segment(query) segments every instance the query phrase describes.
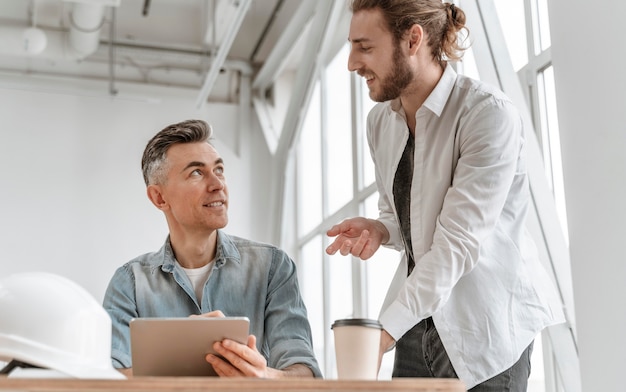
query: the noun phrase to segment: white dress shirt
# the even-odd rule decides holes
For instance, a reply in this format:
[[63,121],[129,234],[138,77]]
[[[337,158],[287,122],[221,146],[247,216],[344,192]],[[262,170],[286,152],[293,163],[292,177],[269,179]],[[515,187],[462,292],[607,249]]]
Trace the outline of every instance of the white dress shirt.
[[560,298],[539,259],[533,242],[525,227],[525,218],[530,205],[529,189],[525,163],[525,132],[520,115],[510,100],[500,91],[483,83],[458,74],[448,64],[441,80],[416,114],[414,167],[410,209],[412,249],[416,266],[407,278],[407,264],[393,200],[393,182],[396,169],[408,137],[408,126],[399,99],[377,104],[368,115],[367,136],[376,171],[380,214],[378,219],[391,233],[387,245],[404,253],[390,287],[379,320],[396,341],[421,320],[431,316],[456,372],[468,389],[506,370],[516,362],[523,351],[544,327],[564,321]]

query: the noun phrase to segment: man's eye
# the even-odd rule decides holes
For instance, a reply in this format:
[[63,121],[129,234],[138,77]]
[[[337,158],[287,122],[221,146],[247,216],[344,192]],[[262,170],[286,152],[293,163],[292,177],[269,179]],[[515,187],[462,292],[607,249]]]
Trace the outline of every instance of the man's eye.
[[224,174],[224,167],[217,167],[215,170],[216,173],[219,174]]
[[196,169],[191,172],[191,176],[198,176],[202,174],[202,173],[200,169]]

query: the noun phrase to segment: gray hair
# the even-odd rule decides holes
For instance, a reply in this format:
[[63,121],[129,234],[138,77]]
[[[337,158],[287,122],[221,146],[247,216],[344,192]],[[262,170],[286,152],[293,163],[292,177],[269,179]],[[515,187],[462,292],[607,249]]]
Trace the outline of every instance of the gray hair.
[[187,120],[182,122],[170,125],[159,132],[148,142],[143,154],[141,163],[143,176],[146,186],[154,184],[161,184],[165,183],[168,164],[166,157],[166,153],[172,145],[186,143],[205,142],[209,143],[212,133],[212,128],[204,120]]

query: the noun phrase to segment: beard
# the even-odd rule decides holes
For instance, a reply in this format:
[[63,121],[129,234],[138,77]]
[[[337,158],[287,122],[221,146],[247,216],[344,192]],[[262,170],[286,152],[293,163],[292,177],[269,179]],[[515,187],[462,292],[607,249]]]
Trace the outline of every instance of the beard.
[[407,87],[414,77],[413,73],[405,57],[402,53],[399,44],[396,44],[393,54],[393,65],[390,73],[385,78],[381,80],[381,89],[379,93],[376,93],[370,90],[370,98],[377,102],[385,102],[399,97],[403,90]]

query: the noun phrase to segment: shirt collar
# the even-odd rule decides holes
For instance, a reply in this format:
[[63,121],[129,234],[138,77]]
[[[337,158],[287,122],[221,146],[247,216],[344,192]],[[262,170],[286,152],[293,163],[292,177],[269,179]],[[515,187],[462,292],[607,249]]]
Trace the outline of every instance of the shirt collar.
[[[217,230],[217,247],[215,260],[215,264],[218,268],[224,264],[227,260],[231,260],[237,263],[241,263],[241,256],[236,246],[230,236],[225,233],[221,230]],[[164,245],[159,252],[162,254],[162,269],[167,272],[171,272],[175,269],[176,261],[171,244],[170,236],[168,235]]]
[[457,78],[457,74],[453,67],[448,63],[447,63],[442,76],[434,89],[423,104],[423,106],[429,109],[438,116],[440,116],[443,110],[454,87]]
[[216,262],[216,266],[218,267],[225,263],[228,259],[238,263],[241,263],[241,256],[239,251],[231,237],[221,230],[218,230]]
[[[435,115],[440,116],[446,104],[456,82],[457,74],[453,67],[448,63],[447,63],[441,78],[433,90],[427,98],[423,105],[435,114]],[[398,97],[391,101],[390,104],[391,109],[396,112],[402,112],[402,108],[400,98]]]

